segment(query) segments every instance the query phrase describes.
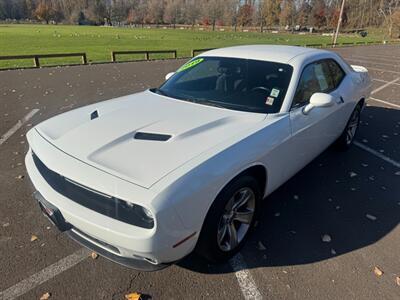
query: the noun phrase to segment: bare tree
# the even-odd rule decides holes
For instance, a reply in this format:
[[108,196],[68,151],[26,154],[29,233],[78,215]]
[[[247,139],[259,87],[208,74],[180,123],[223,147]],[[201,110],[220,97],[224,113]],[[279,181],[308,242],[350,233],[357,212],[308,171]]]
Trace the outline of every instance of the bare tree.
[[394,21],[393,16],[395,12],[399,9],[400,1],[400,0],[390,0],[388,1],[381,1],[381,5],[378,11],[380,15],[382,15],[385,21],[385,23],[387,27],[389,37],[392,38],[393,36],[393,29]]

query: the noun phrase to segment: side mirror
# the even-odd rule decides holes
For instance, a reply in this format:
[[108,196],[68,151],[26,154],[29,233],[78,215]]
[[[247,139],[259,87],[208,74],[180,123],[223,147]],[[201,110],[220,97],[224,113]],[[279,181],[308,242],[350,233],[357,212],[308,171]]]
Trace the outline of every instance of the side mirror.
[[167,80],[175,74],[175,72],[171,72],[165,75],[165,80]]
[[315,93],[311,96],[309,104],[308,104],[303,108],[303,112],[306,116],[313,108],[318,107],[329,107],[335,104],[334,97],[333,98],[330,94],[322,93]]

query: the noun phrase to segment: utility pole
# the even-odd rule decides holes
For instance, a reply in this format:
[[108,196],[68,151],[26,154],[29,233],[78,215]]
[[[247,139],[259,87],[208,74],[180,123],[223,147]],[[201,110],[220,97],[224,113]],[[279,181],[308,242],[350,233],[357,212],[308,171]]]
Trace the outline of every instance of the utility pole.
[[342,0],[342,1],[339,17],[337,26],[336,31],[334,36],[333,47],[335,47],[337,43],[337,39],[339,34],[340,27],[342,22],[343,12],[344,10],[345,0]]

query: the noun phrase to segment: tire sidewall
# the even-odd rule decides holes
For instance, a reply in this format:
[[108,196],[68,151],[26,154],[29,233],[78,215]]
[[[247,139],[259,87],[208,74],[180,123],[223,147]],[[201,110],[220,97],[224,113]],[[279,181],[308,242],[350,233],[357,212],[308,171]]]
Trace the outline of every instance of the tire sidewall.
[[[255,178],[247,175],[241,176],[231,181],[219,194],[211,206],[204,221],[198,242],[196,248],[196,252],[207,259],[213,262],[220,262],[225,261],[237,253],[243,246],[247,240],[254,226],[254,222],[257,220],[260,204],[261,194],[259,186]],[[217,240],[217,232],[220,219],[227,203],[236,192],[243,187],[248,187],[254,192],[255,198],[255,209],[253,218],[246,234],[236,248],[230,251],[223,251],[219,248]]]

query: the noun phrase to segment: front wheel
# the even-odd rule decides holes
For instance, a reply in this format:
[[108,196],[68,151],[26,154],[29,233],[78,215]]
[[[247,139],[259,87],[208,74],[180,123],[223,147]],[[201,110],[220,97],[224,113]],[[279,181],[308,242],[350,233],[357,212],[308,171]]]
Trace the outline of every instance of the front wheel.
[[358,128],[359,126],[362,107],[362,103],[361,102],[357,104],[357,105],[353,111],[345,128],[341,135],[336,142],[336,144],[340,150],[345,150],[349,149],[353,142]]
[[245,175],[235,179],[225,187],[215,200],[210,209],[206,217],[196,248],[196,252],[207,259],[213,262],[221,262],[227,260],[239,251],[247,239],[256,219],[256,215],[261,196],[257,180],[250,176]]

